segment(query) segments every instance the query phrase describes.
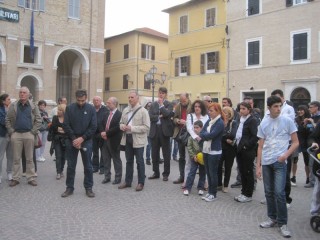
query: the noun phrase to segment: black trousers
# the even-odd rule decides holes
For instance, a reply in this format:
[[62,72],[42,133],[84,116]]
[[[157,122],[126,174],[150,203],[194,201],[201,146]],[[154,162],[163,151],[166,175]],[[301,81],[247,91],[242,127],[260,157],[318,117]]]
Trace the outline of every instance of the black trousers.
[[186,158],[186,154],[185,151],[186,147],[184,143],[178,143],[179,155],[179,166],[180,178],[183,179],[184,179],[185,173]]
[[160,158],[160,148],[162,148],[162,152],[164,160],[164,170],[162,174],[164,176],[169,176],[170,172],[170,137],[164,136],[161,127],[161,125],[157,125],[156,130],[155,137],[151,138],[152,154],[152,161],[154,174],[157,176],[160,176],[159,164]]
[[255,156],[255,150],[241,150],[241,151],[237,153],[237,155],[239,162],[239,170],[240,168],[242,186],[241,193],[247,197],[252,197],[254,187],[254,183],[253,168]]

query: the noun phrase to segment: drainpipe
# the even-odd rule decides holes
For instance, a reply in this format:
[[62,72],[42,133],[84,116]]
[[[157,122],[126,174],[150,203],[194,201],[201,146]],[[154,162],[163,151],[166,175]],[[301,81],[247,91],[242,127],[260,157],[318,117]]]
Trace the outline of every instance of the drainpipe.
[[88,78],[88,99],[91,99],[91,76],[90,78],[91,72],[91,68],[92,64],[91,59],[91,55],[92,39],[92,18],[93,4],[93,0],[91,0],[90,3],[91,7],[90,14],[90,30],[89,39],[90,37],[89,42],[89,61]]

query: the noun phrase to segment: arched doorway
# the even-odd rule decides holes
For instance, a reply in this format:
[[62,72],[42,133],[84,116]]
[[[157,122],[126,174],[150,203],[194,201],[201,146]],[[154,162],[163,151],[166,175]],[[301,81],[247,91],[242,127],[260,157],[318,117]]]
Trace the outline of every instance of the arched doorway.
[[28,75],[30,76],[26,76],[21,80],[20,85],[22,87],[27,87],[30,91],[31,95],[32,94],[34,102],[40,100],[38,99],[39,97],[37,89],[39,88],[38,86],[38,82],[36,78],[32,76]]
[[89,66],[89,62],[87,57],[85,53],[80,49],[65,47],[60,50],[56,55],[55,60],[55,67],[57,68],[56,83],[56,99],[62,96],[67,97],[68,103],[74,102],[75,98],[74,94],[77,89],[82,88],[87,88],[87,78]]
[[299,88],[294,89],[292,93],[291,92],[290,100],[293,104],[295,109],[300,105],[308,105],[309,102],[310,104],[311,98],[309,91],[305,88],[301,87],[297,87]]

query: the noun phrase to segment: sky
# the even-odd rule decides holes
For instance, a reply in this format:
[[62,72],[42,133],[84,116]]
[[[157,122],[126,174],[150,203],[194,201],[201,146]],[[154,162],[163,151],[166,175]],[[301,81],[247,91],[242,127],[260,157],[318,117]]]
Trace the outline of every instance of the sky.
[[169,14],[162,12],[162,10],[166,9],[179,4],[189,1],[190,0],[106,0],[105,23],[105,37],[113,36],[139,28],[147,27],[163,33],[168,34],[169,28]]

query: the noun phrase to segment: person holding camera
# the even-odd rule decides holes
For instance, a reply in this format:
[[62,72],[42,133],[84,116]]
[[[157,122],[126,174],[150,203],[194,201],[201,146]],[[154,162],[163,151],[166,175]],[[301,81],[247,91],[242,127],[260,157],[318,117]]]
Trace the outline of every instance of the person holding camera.
[[39,135],[42,144],[41,147],[36,149],[36,160],[39,161],[44,162],[45,160],[44,156],[43,156],[47,140],[48,130],[48,124],[52,122],[51,121],[46,110],[45,109],[47,104],[46,103],[43,99],[38,102],[38,106],[42,120],[42,122],[41,126],[39,130],[40,131]]

